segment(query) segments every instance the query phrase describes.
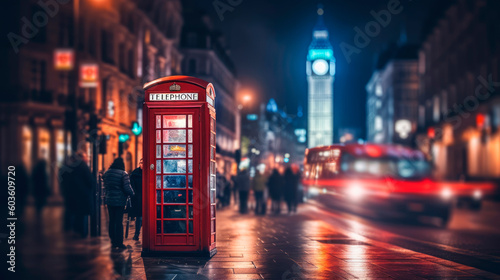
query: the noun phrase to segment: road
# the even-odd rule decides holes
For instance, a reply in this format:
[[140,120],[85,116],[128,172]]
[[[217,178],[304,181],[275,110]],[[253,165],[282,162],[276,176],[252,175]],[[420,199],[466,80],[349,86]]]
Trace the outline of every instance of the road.
[[358,213],[354,213],[342,208],[338,208],[324,200],[311,200],[303,206],[303,214],[318,218],[354,237],[387,243],[407,249],[441,258],[497,274],[500,274],[500,224],[498,220],[500,208],[500,203],[486,202],[480,211],[473,211],[465,209],[455,209],[448,227],[444,228],[435,226],[432,220],[424,218],[417,222],[407,222],[399,220],[383,220]]

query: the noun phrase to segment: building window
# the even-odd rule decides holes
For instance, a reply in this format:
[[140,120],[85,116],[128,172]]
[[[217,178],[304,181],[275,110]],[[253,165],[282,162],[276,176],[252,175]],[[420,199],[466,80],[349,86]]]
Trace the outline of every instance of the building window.
[[440,118],[440,101],[438,96],[435,96],[433,99],[433,120],[434,122],[438,122]]
[[188,63],[188,73],[193,74],[197,73],[196,72],[196,60],[194,59],[190,59]]
[[50,102],[51,96],[49,96],[45,89],[46,87],[46,62],[42,60],[37,60],[33,59],[30,63],[31,71],[31,75],[29,87],[30,92],[31,96],[34,100],[45,102]]
[[128,70],[129,76],[133,78],[134,76],[134,53],[133,49],[130,49],[128,52]]
[[144,36],[144,40],[145,44],[150,44],[151,40],[151,33],[149,29],[146,29],[145,32]]
[[383,124],[382,117],[380,116],[376,116],[375,119],[374,126],[374,130],[377,131],[382,131],[383,129]]
[[71,17],[64,15],[60,17],[59,24],[59,39],[58,37],[59,46],[64,47],[72,46],[73,44],[72,40],[70,40],[74,37],[70,36],[71,30],[73,30],[73,22]]
[[[30,39],[30,41],[40,43],[46,43],[47,35],[46,37],[47,31],[47,25],[46,23],[45,25],[39,28],[37,28],[38,30],[33,38]],[[30,15],[29,19],[33,19],[35,14],[39,12],[45,15],[46,15],[46,12],[38,5],[33,5],[32,10],[31,17]],[[39,17],[35,17],[37,21],[42,22],[44,22],[43,21],[42,17],[38,16]],[[48,17],[45,18],[47,18],[47,22],[48,24]]]
[[31,169],[32,157],[32,137],[33,137],[31,128],[29,126],[25,125],[22,128],[22,161],[24,165],[28,171]]
[[113,37],[112,39],[113,34],[112,33],[105,30],[101,30],[101,57],[103,61],[112,64],[114,64],[113,53]]
[[126,54],[125,45],[124,43],[120,43],[119,48],[119,53],[118,51],[119,57],[119,62],[118,60],[120,70],[123,72],[126,72],[126,59],[125,52]]
[[39,145],[38,153],[37,155],[39,159],[44,159],[50,162],[50,140],[51,142],[50,134],[49,130],[46,128],[38,128],[38,147]]

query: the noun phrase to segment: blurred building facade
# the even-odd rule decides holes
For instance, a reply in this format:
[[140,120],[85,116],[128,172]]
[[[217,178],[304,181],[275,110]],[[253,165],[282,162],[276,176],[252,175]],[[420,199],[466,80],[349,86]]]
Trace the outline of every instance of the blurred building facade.
[[215,103],[217,117],[216,138],[216,154],[217,168],[220,173],[228,175],[232,174],[236,174],[237,169],[235,157],[235,152],[240,149],[241,121],[236,96],[239,86],[234,65],[228,54],[228,49],[222,35],[213,29],[213,25],[210,19],[203,11],[197,10],[186,10],[183,17],[191,19],[185,23],[182,31],[181,50],[183,56],[182,69],[184,74],[197,77],[211,82],[214,86],[216,94],[216,105]]
[[426,35],[419,52],[420,97],[419,118],[419,145],[433,160],[437,168],[436,175],[441,179],[477,178],[500,179],[500,83],[500,27],[498,20],[500,13],[500,2],[484,0],[471,1],[457,0],[439,10],[427,25]]
[[252,167],[265,168],[266,172],[276,168],[283,172],[284,168],[292,164],[302,165],[305,151],[307,145],[306,136],[306,131],[307,119],[302,113],[302,109],[299,107],[296,114],[290,114],[279,108],[274,99],[270,99],[267,104],[260,104],[258,111],[253,114],[248,114],[243,121],[242,144],[242,148],[243,164],[248,164]]
[[[121,149],[127,170],[133,170],[142,156],[142,137],[135,137],[131,131],[132,122],[137,122],[141,125],[142,84],[153,79],[181,72],[180,64],[182,57],[178,47],[183,21],[180,0],[161,1],[157,0],[145,1],[117,0],[113,1],[78,1],[62,4],[52,1],[51,14],[36,1],[15,2],[10,22],[19,24],[12,26],[12,33],[23,34],[26,24],[21,18],[32,19],[36,13],[48,13],[46,25],[35,29],[33,38],[18,46],[18,54],[13,46],[4,46],[3,53],[11,70],[3,79],[2,99],[0,105],[1,167],[22,162],[30,170],[39,159],[45,159],[49,164],[49,176],[53,194],[60,194],[57,182],[57,172],[66,157],[71,154],[71,150],[81,149],[86,150],[92,155],[92,141],[102,134],[107,138],[106,153],[99,155],[95,169],[100,170],[107,169]],[[67,49],[73,53],[74,65],[71,69],[58,70],[55,63],[56,49]],[[95,86],[82,88],[80,81],[81,65],[90,63],[97,70]],[[130,139],[119,149],[118,138],[119,134],[128,134]]]
[[378,55],[375,70],[366,86],[367,96],[367,142],[389,144],[392,143],[413,146],[414,144],[418,118],[418,90],[419,86],[418,73],[418,46],[407,44],[403,37],[397,45],[392,45]]

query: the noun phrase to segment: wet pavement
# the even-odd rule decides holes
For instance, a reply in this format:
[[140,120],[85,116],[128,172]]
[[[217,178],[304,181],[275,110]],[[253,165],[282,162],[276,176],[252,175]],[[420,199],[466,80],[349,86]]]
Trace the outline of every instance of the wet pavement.
[[[8,279],[223,279],[459,279],[500,278],[500,276],[488,272],[450,261],[367,238],[339,227],[335,227],[325,219],[313,204],[300,205],[298,214],[288,215],[269,216],[241,215],[233,208],[217,211],[217,243],[218,253],[212,258],[144,258],[140,257],[141,241],[126,240],[127,250],[121,251],[111,251],[108,237],[89,238],[83,241],[61,234],[62,208],[53,206],[46,209],[43,221],[36,222],[31,208],[27,210],[26,227],[20,241],[18,256],[18,270],[15,278],[10,273]],[[133,221],[130,230],[133,232]]]

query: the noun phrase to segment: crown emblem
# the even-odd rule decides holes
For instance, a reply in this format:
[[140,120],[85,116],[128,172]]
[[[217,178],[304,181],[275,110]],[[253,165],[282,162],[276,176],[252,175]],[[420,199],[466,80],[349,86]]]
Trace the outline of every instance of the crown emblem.
[[180,85],[179,85],[175,83],[174,83],[170,86],[169,90],[170,88],[170,91],[180,91],[181,88]]

